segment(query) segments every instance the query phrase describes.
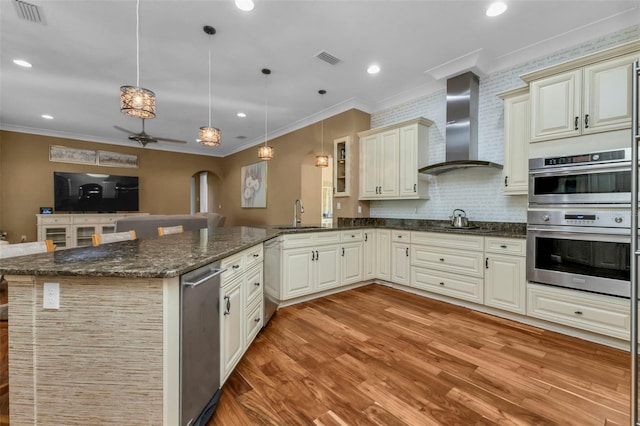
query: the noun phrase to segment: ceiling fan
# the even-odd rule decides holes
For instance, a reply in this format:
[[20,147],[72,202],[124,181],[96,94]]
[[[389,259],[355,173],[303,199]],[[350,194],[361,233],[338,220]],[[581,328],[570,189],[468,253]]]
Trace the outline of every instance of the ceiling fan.
[[118,126],[113,126],[118,130],[129,133],[128,139],[140,143],[144,148],[149,143],[157,143],[158,141],[187,144],[187,141],[175,139],[160,137],[154,137],[150,135],[145,132],[145,120],[143,117],[142,122],[142,131],[138,133],[129,130]]

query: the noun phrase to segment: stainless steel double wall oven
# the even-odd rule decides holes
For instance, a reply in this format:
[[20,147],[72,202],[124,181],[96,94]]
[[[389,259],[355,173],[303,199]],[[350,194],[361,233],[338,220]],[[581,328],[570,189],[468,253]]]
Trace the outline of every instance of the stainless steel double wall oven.
[[529,203],[527,233],[527,277],[529,281],[616,296],[630,297],[631,148],[611,151],[566,156],[531,159],[529,163]]

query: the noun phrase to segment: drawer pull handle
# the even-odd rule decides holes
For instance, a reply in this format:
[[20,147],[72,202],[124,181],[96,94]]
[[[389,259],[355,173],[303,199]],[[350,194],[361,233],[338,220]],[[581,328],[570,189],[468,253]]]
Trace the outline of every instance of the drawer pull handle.
[[259,287],[260,286],[260,282],[256,282],[255,281],[254,286]]
[[443,282],[438,283],[442,286],[443,286],[446,284]]
[[230,298],[229,296],[225,296],[224,298],[226,301],[226,309],[224,313],[224,315],[229,315],[230,313],[230,309],[231,305],[230,302]]
[[315,253],[312,249],[312,259],[310,260],[314,261],[316,260],[315,257]]
[[368,235],[366,232],[364,235],[365,239],[364,240],[366,243],[368,240]]
[[237,269],[241,266],[237,264],[235,265],[234,266],[233,264],[232,269]]
[[575,311],[574,314],[579,315],[583,315],[583,312],[581,311]]
[[260,318],[255,318],[254,321],[255,323],[259,323],[260,322]]
[[507,249],[507,245],[503,245],[505,244],[501,245],[500,244],[500,248],[505,249]]
[[441,262],[444,262],[446,260],[443,258],[439,258],[440,263]]
[[261,256],[257,253],[252,255],[254,256],[252,257],[257,258]]
[[407,246],[406,251],[406,256],[409,257],[409,249]]

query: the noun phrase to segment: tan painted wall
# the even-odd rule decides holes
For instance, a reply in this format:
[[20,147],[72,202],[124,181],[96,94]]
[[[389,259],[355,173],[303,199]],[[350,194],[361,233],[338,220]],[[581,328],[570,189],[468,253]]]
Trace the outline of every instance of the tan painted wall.
[[[210,171],[216,176],[208,181],[216,183],[210,203],[214,211],[227,216],[225,225],[290,225],[293,219],[293,201],[301,197],[306,211],[301,217],[303,224],[319,224],[321,216],[321,169],[315,167],[315,155],[320,152],[320,137],[321,123],[316,123],[268,142],[275,150],[275,158],[269,161],[267,167],[267,209],[240,208],[240,170],[242,166],[258,162],[256,146],[224,158],[177,153],[12,132],[0,131],[0,228],[9,232],[9,242],[19,242],[21,235],[26,235],[28,241],[36,241],[36,215],[40,206],[53,206],[53,171],[84,172],[107,171],[112,174],[135,175],[140,177],[140,211],[155,214],[184,214],[190,212],[190,180],[192,175],[201,171]],[[357,132],[370,129],[370,115],[357,110],[350,110],[324,120],[324,154],[333,154],[333,140],[351,134],[353,159],[352,164],[351,197],[337,199],[341,204],[341,210],[336,210],[334,201],[334,217],[367,217],[369,213],[368,202],[359,203],[363,208],[361,215],[357,213],[358,175],[358,145]],[[139,155],[139,168],[111,168],[67,163],[49,162],[49,147],[53,144],[81,148],[106,150]]]
[[[289,225],[293,220],[293,204],[296,199],[303,199],[305,213],[301,216],[302,224],[312,225],[319,224],[321,219],[321,169],[315,167],[315,157],[321,150],[320,137],[321,123],[316,123],[306,127],[274,139],[267,143],[275,148],[275,157],[267,163],[267,209],[253,208],[241,208],[240,189],[240,170],[242,166],[258,162],[256,146],[225,158],[222,165],[223,171],[223,188],[231,188],[222,194],[222,211],[227,217],[226,225],[272,225],[276,224]],[[358,216],[365,217],[369,214],[368,203],[362,203],[363,209],[362,214],[357,214],[358,161],[357,154],[357,132],[371,128],[369,114],[356,110],[350,110],[324,120],[324,154],[333,154],[333,140],[348,135],[352,135],[356,156],[352,165],[352,188],[352,196],[348,198],[341,198],[342,209],[338,211],[334,210],[334,216],[354,217]]]
[[[0,135],[0,144],[2,151],[0,162],[1,173],[0,188],[2,202],[0,206],[1,228],[9,232],[9,242],[20,242],[20,235],[26,235],[28,241],[36,241],[36,216],[41,206],[53,206],[53,171],[76,172],[105,172],[113,174],[139,176],[140,192],[140,211],[155,214],[188,214],[190,210],[190,178],[196,172],[206,170],[215,174],[219,173],[220,158],[105,144],[3,131]],[[49,162],[49,147],[53,144],[81,148],[104,150],[139,155],[139,168],[122,168],[54,162]]]

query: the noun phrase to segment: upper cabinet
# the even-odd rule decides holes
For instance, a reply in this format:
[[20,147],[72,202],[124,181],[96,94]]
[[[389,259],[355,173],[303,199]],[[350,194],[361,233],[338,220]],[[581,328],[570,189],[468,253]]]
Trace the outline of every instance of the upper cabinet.
[[428,198],[427,176],[418,174],[418,169],[426,165],[428,161],[428,127],[433,123],[429,120],[420,118],[414,120],[358,133],[360,140],[360,188],[359,199],[363,200],[380,199],[407,199]]
[[631,95],[632,73],[632,63],[640,58],[640,43],[634,42],[521,76],[524,81],[530,83],[531,129],[531,142],[535,142],[629,128],[631,124],[632,106]]
[[530,136],[530,113],[529,88],[525,87],[507,92],[500,95],[504,100],[504,143],[503,194],[508,195],[522,195],[528,193],[528,148]]
[[352,137],[348,136],[334,140],[334,157],[335,161],[333,169],[334,177],[334,197],[345,197],[350,195],[349,188],[350,188],[351,150],[350,142]]

